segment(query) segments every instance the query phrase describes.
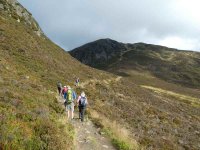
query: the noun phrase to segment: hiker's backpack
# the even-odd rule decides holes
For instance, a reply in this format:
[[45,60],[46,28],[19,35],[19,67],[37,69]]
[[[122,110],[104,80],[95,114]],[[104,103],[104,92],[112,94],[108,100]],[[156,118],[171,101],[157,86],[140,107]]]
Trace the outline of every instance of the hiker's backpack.
[[77,96],[74,90],[73,92],[73,100],[75,100]]
[[57,85],[57,87],[61,88],[62,86],[63,85],[59,82]]
[[86,106],[86,97],[81,97],[79,101],[79,106],[84,107]]
[[67,92],[67,102],[68,104],[72,103],[73,99],[73,92],[70,88]]

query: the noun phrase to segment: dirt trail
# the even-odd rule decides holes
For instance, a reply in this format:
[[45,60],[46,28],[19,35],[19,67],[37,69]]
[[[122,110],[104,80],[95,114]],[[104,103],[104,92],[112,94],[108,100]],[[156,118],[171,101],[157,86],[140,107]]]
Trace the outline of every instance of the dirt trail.
[[[76,144],[75,149],[78,150],[102,150],[106,149],[111,150],[115,150],[115,149],[112,144],[110,140],[103,135],[100,135],[99,133],[99,129],[89,120],[83,123],[78,120],[80,119],[76,119],[72,122],[76,130]],[[75,118],[78,118],[77,112]]]
[[[75,130],[75,150],[116,150],[112,144],[110,139],[108,139],[105,135],[101,135],[98,128],[94,125],[92,121],[88,119],[87,118],[85,122],[80,122],[80,120],[78,118],[78,109],[76,106],[75,111],[75,116],[73,120],[70,120],[70,123],[74,126]],[[58,101],[62,104],[63,103],[63,99],[61,97],[57,97]]]

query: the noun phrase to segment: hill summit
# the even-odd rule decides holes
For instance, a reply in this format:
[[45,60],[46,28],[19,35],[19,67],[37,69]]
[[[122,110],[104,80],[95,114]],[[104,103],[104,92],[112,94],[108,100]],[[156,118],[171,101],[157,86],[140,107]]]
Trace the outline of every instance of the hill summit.
[[110,39],[102,39],[86,44],[71,51],[70,54],[77,59],[85,64],[89,65],[93,67],[100,68],[104,68],[108,65],[114,61],[117,61],[118,58],[123,51],[126,51],[126,48],[124,44]]

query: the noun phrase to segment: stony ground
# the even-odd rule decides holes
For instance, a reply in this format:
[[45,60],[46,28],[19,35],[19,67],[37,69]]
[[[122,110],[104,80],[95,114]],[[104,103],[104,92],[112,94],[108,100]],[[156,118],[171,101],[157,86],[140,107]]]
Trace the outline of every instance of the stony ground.
[[[78,117],[78,109],[79,108],[75,107],[75,115],[73,120],[67,120],[74,126],[75,130],[75,150],[111,150],[115,150],[114,146],[112,144],[110,139],[108,139],[104,133],[100,132],[100,129],[95,126],[91,120],[86,117],[85,121],[83,122],[82,123]],[[62,104],[63,101],[61,97],[58,97],[60,103]]]
[[94,124],[89,120],[83,123],[80,122],[78,118],[78,115],[75,116],[77,117],[73,120],[72,124],[73,123],[76,130],[76,147],[74,147],[78,150],[98,150],[108,149],[111,150],[115,150],[115,149],[111,143],[111,141],[103,135],[101,135],[98,128],[96,128]]

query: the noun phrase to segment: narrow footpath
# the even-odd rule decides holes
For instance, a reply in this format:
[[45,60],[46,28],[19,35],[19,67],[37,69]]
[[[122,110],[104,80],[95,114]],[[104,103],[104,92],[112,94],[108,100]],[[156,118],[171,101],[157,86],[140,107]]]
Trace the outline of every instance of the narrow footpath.
[[[75,132],[75,150],[116,150],[116,149],[112,144],[110,139],[105,136],[107,135],[101,135],[98,128],[95,126],[91,120],[86,118],[85,122],[80,122],[80,120],[78,118],[78,109],[79,108],[75,107],[75,115],[73,120],[70,120],[71,124],[74,126]],[[63,99],[61,97],[57,97],[58,101],[62,104],[63,103]]]

